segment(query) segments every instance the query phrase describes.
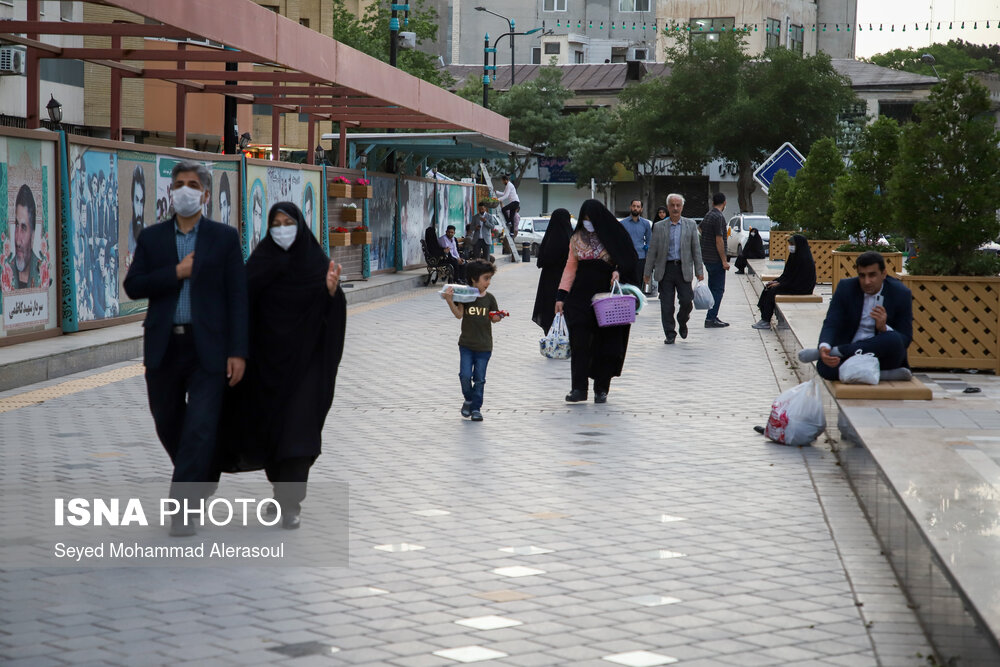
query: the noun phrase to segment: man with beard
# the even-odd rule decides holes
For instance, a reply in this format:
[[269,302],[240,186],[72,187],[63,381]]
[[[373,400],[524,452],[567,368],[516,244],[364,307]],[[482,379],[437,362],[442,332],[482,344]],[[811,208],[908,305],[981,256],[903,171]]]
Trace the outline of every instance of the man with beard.
[[13,270],[13,289],[17,290],[36,287],[40,286],[40,264],[32,249],[36,223],[36,207],[33,195],[28,185],[24,183],[19,190],[15,202],[14,255],[7,261]]
[[220,181],[219,196],[220,222],[230,227],[231,205],[231,196],[228,176],[226,173],[222,173]]
[[252,203],[252,217],[251,221],[252,229],[252,239],[250,249],[252,251],[260,241],[261,230],[263,226],[263,209],[262,196],[260,190],[255,190],[253,194]]
[[141,166],[137,165],[132,174],[131,196],[132,206],[132,220],[130,229],[131,231],[129,239],[129,254],[134,253],[137,240],[139,235],[144,227],[144,216],[145,194],[146,190],[145,183],[145,176]]

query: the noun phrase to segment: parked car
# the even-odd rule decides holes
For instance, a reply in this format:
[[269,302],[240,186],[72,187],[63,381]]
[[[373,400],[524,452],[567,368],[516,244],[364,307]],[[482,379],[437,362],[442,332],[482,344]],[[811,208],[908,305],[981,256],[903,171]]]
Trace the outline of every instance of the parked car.
[[727,260],[731,260],[740,254],[747,240],[750,228],[756,228],[760,234],[762,239],[765,253],[769,251],[769,232],[773,223],[771,219],[764,215],[749,213],[740,213],[730,219],[727,235],[726,250]]

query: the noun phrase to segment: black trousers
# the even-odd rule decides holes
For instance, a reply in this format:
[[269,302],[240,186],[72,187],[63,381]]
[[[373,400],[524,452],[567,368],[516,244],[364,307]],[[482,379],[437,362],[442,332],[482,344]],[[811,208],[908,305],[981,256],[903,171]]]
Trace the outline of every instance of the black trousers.
[[[174,466],[172,480],[175,491],[185,483],[218,483],[220,476],[216,463],[217,431],[226,379],[224,371],[212,372],[205,370],[199,362],[192,334],[172,334],[165,355],[158,369],[147,369],[145,375],[150,407],[158,436]],[[172,497],[191,497],[191,491],[171,492]]]
[[305,498],[309,471],[316,458],[311,456],[287,458],[275,461],[264,467],[267,478],[272,484],[274,488],[274,497],[281,507],[283,515],[298,514],[301,510],[301,503]]
[[661,307],[661,322],[665,336],[672,337],[675,333],[674,313],[675,309],[675,295],[680,304],[676,319],[678,325],[687,324],[693,309],[693,289],[691,283],[683,278],[682,269],[680,263],[672,263],[668,261],[665,271],[658,284]]
[[[906,347],[902,335],[895,331],[886,331],[868,339],[861,340],[855,343],[842,344],[837,347],[841,355],[842,361],[859,350],[863,353],[873,353],[879,360],[881,370],[890,370],[903,367],[906,355]],[[825,379],[833,381],[839,380],[839,367],[829,367],[821,360],[816,362],[818,374]]]
[[464,266],[460,264],[458,260],[448,254],[444,258],[444,262],[448,264],[452,267],[452,272],[454,277],[457,282],[464,283]]
[[507,223],[508,228],[513,236],[516,230],[513,225],[513,216],[515,212],[519,211],[520,205],[519,201],[515,201],[502,207],[501,211]]
[[570,328],[569,332],[571,355],[571,386],[573,390],[579,390],[585,393],[588,391],[590,373],[594,372],[594,391],[608,393],[612,375],[611,371],[604,368],[607,364],[603,363],[597,343],[597,329],[579,326]]

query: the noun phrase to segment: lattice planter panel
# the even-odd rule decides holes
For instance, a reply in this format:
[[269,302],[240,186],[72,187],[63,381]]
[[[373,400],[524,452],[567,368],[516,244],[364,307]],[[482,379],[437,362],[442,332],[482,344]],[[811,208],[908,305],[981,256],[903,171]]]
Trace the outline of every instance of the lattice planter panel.
[[769,259],[776,261],[782,261],[787,260],[787,241],[790,236],[800,232],[792,231],[785,231],[771,230],[769,233]]
[[[840,280],[857,276],[856,261],[861,252],[842,252],[834,251],[832,254],[833,268],[832,284],[834,293]],[[888,275],[897,277],[901,274],[903,265],[903,256],[901,252],[882,253],[885,260]]]
[[916,368],[947,368],[1000,370],[1000,277],[932,276],[915,276],[905,275],[900,278],[913,293],[913,340],[908,350],[909,364]]
[[813,240],[809,239],[809,246],[815,262],[817,283],[831,283],[833,280],[833,251],[837,248],[849,242],[845,240]]

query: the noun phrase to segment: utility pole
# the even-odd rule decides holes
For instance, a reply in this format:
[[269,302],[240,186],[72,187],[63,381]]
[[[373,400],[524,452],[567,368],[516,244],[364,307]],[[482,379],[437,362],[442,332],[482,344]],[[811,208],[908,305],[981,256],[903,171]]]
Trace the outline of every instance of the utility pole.
[[495,49],[491,49],[489,43],[489,34],[486,32],[484,39],[484,58],[483,87],[483,104],[484,108],[488,109],[488,93],[490,82],[490,76],[489,72],[491,68],[489,64],[489,55],[491,51],[495,53]]

